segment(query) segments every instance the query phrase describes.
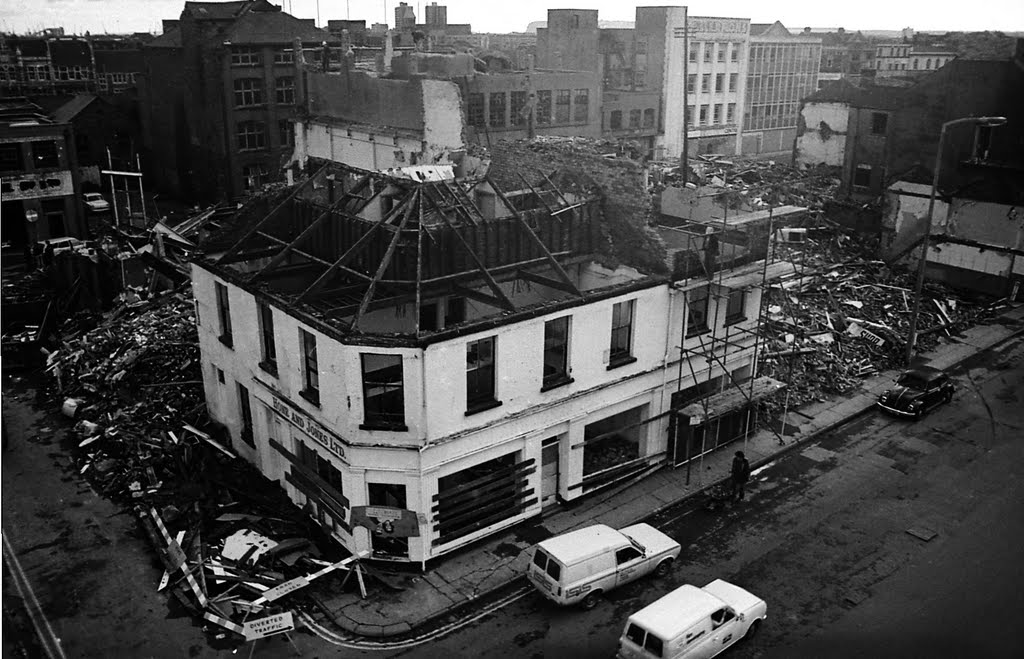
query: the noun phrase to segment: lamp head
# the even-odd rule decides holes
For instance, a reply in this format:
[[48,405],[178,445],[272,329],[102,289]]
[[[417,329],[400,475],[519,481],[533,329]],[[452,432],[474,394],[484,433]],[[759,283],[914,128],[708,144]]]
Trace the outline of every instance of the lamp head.
[[993,127],[1005,125],[1007,122],[1007,118],[1003,116],[987,116],[983,117],[979,117],[975,119],[977,126]]

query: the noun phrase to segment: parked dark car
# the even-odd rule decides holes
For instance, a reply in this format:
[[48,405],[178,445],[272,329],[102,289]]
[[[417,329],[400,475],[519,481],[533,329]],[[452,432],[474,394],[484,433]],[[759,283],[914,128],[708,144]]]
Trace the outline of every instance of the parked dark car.
[[939,405],[951,401],[954,390],[954,386],[949,376],[940,370],[929,367],[918,367],[905,371],[896,381],[896,387],[886,390],[879,398],[877,405],[885,411],[903,417],[918,419],[926,412]]

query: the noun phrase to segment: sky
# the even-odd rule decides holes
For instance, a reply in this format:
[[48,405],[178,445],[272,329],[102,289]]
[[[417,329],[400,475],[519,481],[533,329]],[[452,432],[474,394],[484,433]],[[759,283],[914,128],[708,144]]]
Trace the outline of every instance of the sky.
[[[688,5],[692,15],[749,18],[754,22],[781,21],[795,32],[805,27],[886,30],[899,30],[908,26],[919,31],[966,31],[999,30],[1006,32],[1024,32],[1024,0],[979,0],[969,3],[946,0],[861,0],[854,2],[811,0],[718,0],[701,0]],[[185,0],[0,0],[0,30],[10,32],[37,31],[45,27],[63,26],[68,33],[101,33],[160,32],[160,18],[178,18]],[[599,9],[601,20],[633,20],[634,4],[620,0],[498,0],[440,0],[447,8],[450,23],[471,23],[474,32],[522,32],[530,22],[546,20],[547,7]],[[319,19],[322,26],[329,19],[364,19],[369,23],[386,21],[393,25],[396,0],[271,0],[297,17]],[[643,5],[683,5],[680,1],[639,0]],[[417,18],[422,20],[424,6],[430,3],[405,0],[417,10]]]

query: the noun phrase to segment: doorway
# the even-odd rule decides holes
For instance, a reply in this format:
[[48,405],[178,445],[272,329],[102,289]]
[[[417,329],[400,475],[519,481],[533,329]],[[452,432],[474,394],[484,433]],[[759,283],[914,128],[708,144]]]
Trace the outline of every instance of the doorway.
[[543,440],[542,446],[541,493],[541,502],[542,508],[546,508],[557,503],[557,497],[559,489],[559,449],[560,437],[556,436]]
[[[377,506],[407,510],[405,485],[388,483],[368,483],[368,505]],[[388,535],[374,531],[371,535],[371,546],[374,557],[396,557],[407,558],[409,553],[408,546],[408,538]]]

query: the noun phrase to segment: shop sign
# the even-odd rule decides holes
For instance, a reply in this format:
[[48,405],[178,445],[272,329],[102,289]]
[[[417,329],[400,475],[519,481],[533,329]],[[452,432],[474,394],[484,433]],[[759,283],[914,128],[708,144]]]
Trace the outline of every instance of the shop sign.
[[272,407],[279,416],[311,437],[318,443],[339,457],[344,458],[345,454],[344,445],[341,439],[307,414],[297,409],[275,396],[272,400]]
[[292,612],[289,611],[284,613],[272,615],[256,620],[246,621],[243,625],[245,638],[249,641],[255,640],[273,635],[290,631],[295,628]]

